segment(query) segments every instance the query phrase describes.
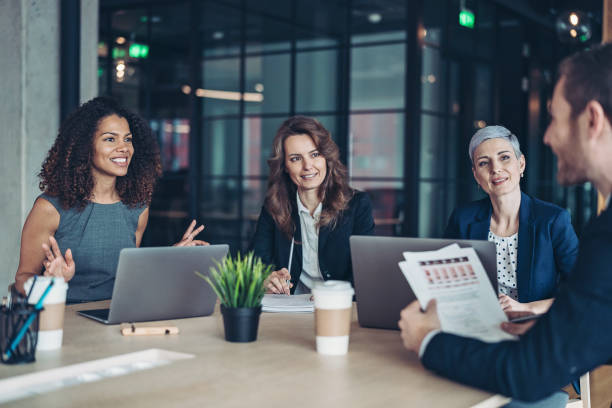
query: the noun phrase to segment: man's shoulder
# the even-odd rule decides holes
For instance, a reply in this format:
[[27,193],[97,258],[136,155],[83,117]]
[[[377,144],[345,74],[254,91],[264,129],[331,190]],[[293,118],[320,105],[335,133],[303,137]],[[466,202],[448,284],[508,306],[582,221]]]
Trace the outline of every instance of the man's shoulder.
[[583,234],[584,237],[603,235],[608,238],[612,238],[612,210],[610,207],[605,210],[599,215],[592,218],[584,229]]

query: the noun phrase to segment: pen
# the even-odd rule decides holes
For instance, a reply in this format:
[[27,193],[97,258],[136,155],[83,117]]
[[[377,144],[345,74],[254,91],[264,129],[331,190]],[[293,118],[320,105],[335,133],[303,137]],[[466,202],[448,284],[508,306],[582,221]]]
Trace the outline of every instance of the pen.
[[45,298],[48,294],[54,284],[54,279],[52,279],[36,304],[33,311],[28,318],[24,324],[11,344],[8,351],[4,354],[4,359],[7,360],[11,357],[13,351],[18,344],[21,340],[34,319],[36,318],[36,312],[42,309],[42,305]]
[[121,330],[122,335],[126,336],[137,335],[156,335],[179,334],[179,329],[175,326],[162,326],[136,327],[133,323],[128,327],[123,327]]
[[27,294],[26,299],[26,303],[27,305],[30,296],[33,290],[36,283],[37,277],[37,275],[34,275],[32,284]]
[[[292,240],[290,250],[290,252],[288,266],[287,270],[288,268],[289,275],[290,275],[292,260],[293,251],[294,247],[294,239],[292,236]],[[292,280],[288,279],[286,281],[287,286],[289,287]]]

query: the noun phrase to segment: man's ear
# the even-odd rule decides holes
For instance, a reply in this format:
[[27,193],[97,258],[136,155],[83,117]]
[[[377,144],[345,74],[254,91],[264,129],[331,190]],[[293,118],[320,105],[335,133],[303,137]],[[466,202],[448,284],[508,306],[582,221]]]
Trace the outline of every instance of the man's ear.
[[590,100],[587,104],[585,108],[588,130],[588,136],[590,140],[592,140],[601,136],[606,126],[607,119],[603,108],[599,102],[595,100]]

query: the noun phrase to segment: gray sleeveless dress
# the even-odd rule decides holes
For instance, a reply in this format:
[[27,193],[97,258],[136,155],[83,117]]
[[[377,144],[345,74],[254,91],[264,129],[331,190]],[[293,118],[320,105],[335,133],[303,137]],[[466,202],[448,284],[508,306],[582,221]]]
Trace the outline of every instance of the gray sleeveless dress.
[[112,204],[101,204],[89,202],[82,211],[74,208],[66,209],[62,207],[59,199],[42,193],[39,197],[48,201],[56,208],[60,215],[60,223],[54,237],[57,241],[60,249],[64,253],[69,247],[72,252],[76,268],[75,275],[68,283],[67,302],[93,301],[111,298],[119,255],[121,249],[135,247],[135,233],[140,215],[147,206],[131,208],[121,202]]

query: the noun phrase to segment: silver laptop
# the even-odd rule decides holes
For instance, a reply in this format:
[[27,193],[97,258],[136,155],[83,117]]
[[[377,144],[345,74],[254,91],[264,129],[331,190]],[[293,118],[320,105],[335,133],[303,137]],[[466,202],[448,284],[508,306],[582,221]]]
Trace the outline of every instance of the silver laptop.
[[472,240],[434,239],[395,237],[351,236],[350,243],[355,292],[357,304],[358,319],[361,326],[366,327],[389,329],[398,329],[397,325],[401,310],[416,298],[407,281],[399,268],[398,263],[403,260],[403,251],[428,251],[437,250],[453,243],[458,243],[460,247],[473,247],[478,255],[485,270],[496,292],[497,288],[496,249],[494,243],[486,241]]
[[228,252],[228,245],[212,245],[210,246],[128,248],[121,250],[116,275],[110,307],[110,309],[79,311],[79,314],[106,324],[115,324],[125,322],[134,322],[175,319],[209,315],[213,312],[217,297],[208,283],[193,272],[197,271],[207,276],[215,260],[220,262]]

